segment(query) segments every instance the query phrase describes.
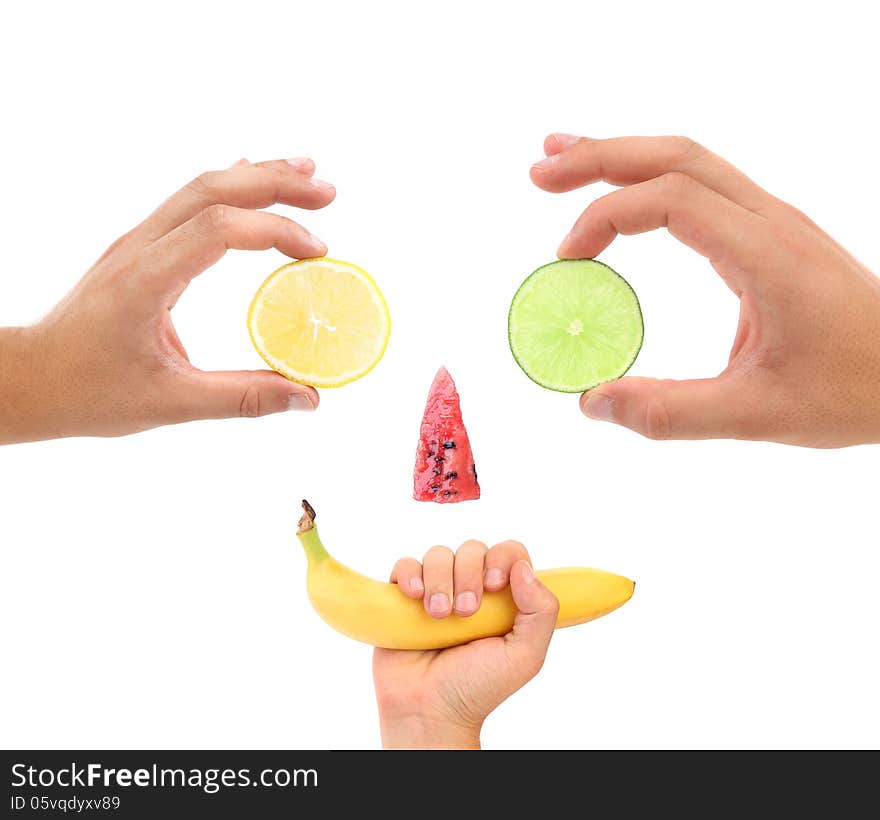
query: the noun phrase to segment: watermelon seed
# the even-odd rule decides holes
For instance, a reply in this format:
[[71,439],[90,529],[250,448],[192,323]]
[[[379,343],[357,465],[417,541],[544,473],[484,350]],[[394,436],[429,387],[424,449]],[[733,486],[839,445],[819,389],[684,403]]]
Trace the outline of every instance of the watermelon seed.
[[445,479],[450,480],[458,477],[458,473],[454,471],[451,472],[445,475]]
[[456,446],[455,442],[451,440],[447,441],[445,441],[442,445],[444,449],[454,449]]
[[458,492],[454,491],[447,490],[443,492],[443,496],[445,497],[449,497],[457,493]]
[[430,487],[431,491],[437,493],[440,489],[440,485],[435,484]]

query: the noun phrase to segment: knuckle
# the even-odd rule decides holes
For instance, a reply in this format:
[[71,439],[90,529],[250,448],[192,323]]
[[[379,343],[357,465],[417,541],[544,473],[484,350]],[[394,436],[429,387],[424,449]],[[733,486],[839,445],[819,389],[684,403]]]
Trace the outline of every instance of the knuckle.
[[527,681],[535,677],[540,672],[544,662],[544,655],[535,652],[531,652],[524,660],[522,664],[522,672],[525,679]]
[[205,197],[209,196],[215,191],[216,185],[216,172],[204,172],[196,177],[188,183],[186,187],[191,191],[201,197]]
[[677,136],[673,138],[677,147],[677,152],[679,153],[682,160],[691,160],[702,155],[706,150],[703,146],[691,138],[684,136]]
[[694,179],[682,171],[669,171],[657,179],[664,190],[674,196],[682,196],[686,194],[694,183]]
[[670,438],[671,432],[671,422],[667,406],[661,398],[653,397],[646,403],[644,414],[644,435],[648,438],[654,440],[665,440]]
[[228,207],[222,204],[213,204],[200,212],[199,219],[204,228],[211,232],[219,232],[227,225],[229,218],[229,211]]
[[524,554],[528,554],[525,545],[518,541],[514,540],[508,540],[502,543],[506,550],[512,553]]
[[487,548],[484,543],[474,540],[470,540],[465,542],[457,549],[456,554],[457,556],[462,554],[465,555],[472,553],[485,554]]
[[133,234],[133,231],[129,231],[118,238],[112,243],[107,248],[99,259],[98,262],[103,261],[115,253],[126,244]]
[[258,387],[251,385],[245,391],[240,402],[239,413],[241,417],[254,418],[261,416],[262,404],[260,391]]
[[411,557],[406,557],[398,560],[395,564],[392,570],[392,576],[399,582],[406,582],[410,579],[416,577],[421,577],[422,573],[422,566],[417,560]]
[[779,211],[803,225],[814,228],[818,227],[810,217],[798,208],[783,200],[778,198],[774,198],[774,204]]
[[614,204],[617,200],[617,195],[626,189],[619,189],[614,191],[607,193],[590,202],[583,211],[582,218],[585,222],[593,220],[600,216],[610,209],[613,209]]
[[812,220],[801,210],[787,202],[782,200],[778,200],[788,214],[806,223],[813,224]]
[[425,560],[431,559],[440,560],[454,559],[454,553],[448,546],[438,545],[430,548],[425,555]]

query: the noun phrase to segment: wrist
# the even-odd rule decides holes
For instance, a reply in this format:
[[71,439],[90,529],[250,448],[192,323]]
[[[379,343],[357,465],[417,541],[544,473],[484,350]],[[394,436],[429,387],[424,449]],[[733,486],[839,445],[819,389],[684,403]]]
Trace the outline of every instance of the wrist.
[[409,714],[389,715],[380,713],[380,725],[383,749],[456,750],[480,750],[480,726],[462,723],[442,718],[437,718],[419,714]]

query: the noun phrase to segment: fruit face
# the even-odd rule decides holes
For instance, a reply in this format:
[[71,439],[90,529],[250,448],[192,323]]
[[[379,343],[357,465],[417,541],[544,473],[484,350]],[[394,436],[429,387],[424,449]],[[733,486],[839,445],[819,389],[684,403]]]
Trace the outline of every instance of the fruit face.
[[436,375],[429,392],[421,426],[414,471],[414,499],[421,501],[434,501],[440,503],[451,503],[480,498],[480,489],[468,435],[463,423],[459,396],[452,378],[445,368],[441,368]]
[[631,367],[641,347],[644,331],[641,310],[635,293],[628,283],[607,265],[591,259],[557,261],[539,268],[526,279],[515,294],[510,308],[508,328],[511,351],[526,375],[541,386],[560,392],[582,392],[602,383],[619,378]]
[[252,302],[248,316],[248,327],[254,347],[270,367],[294,381],[319,387],[341,386],[361,377],[371,370],[383,356],[390,333],[390,318],[385,300],[372,278],[364,271],[351,264],[326,258],[295,261],[275,271],[260,287]]

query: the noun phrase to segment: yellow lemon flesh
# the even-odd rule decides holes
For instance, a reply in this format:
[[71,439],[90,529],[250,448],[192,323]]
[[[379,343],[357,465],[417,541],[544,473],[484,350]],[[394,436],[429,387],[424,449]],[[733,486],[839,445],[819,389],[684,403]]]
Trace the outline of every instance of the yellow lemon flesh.
[[384,354],[390,334],[390,315],[383,295],[369,274],[352,264],[327,258],[317,258],[296,261],[279,268],[261,285],[251,304],[248,316],[249,333],[256,350],[270,367],[293,381],[318,387],[339,387],[362,377],[377,364]]

